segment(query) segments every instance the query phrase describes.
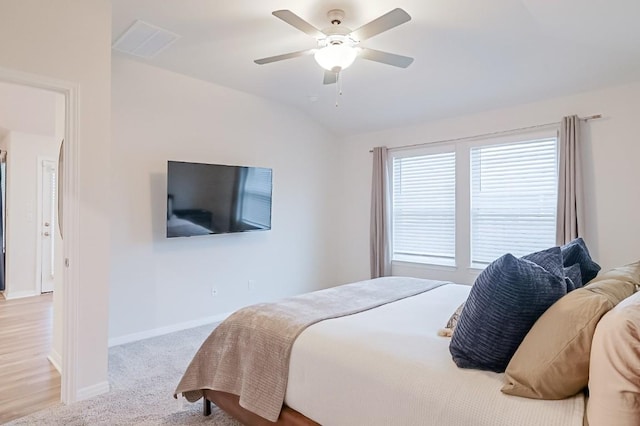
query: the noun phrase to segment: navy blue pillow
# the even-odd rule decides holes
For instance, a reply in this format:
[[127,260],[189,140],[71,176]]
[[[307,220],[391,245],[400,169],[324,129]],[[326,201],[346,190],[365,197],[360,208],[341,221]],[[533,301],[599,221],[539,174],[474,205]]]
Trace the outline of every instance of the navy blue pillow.
[[563,266],[568,267],[579,263],[581,272],[581,282],[579,286],[576,282],[576,287],[581,287],[596,277],[601,268],[597,263],[592,260],[585,243],[583,239],[579,237],[561,247],[561,249],[563,260]]
[[555,275],[564,275],[563,264],[563,260],[560,247],[555,246],[551,248],[526,255],[521,258],[528,260],[540,266],[547,271]]
[[566,293],[566,287],[560,249],[556,247],[547,251],[529,255],[547,266],[549,270],[527,259],[519,259],[510,254],[506,254],[489,265],[476,279],[461,315],[450,344],[450,351],[454,361],[458,367],[503,372],[520,344],[537,319],[556,301]]
[[568,267],[563,267],[563,263],[558,264],[558,259],[562,260],[561,247],[556,246],[542,251],[536,252],[523,256],[522,259],[530,260],[552,273],[557,275],[561,274],[564,276],[567,292],[571,291],[582,286],[581,274],[579,265],[577,264]]
[[582,286],[582,279],[581,272],[579,264],[575,264],[571,266],[564,268],[565,281],[567,285],[567,292],[571,291]]

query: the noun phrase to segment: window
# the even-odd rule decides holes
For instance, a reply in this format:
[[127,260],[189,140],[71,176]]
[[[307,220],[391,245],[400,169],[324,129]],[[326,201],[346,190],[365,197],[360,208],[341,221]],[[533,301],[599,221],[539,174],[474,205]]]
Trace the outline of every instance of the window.
[[406,262],[480,269],[507,252],[519,256],[555,245],[556,208],[558,177],[557,135],[547,132],[478,141],[467,141],[440,145],[436,147],[391,152],[392,260],[396,262]]
[[486,265],[507,252],[519,257],[537,250],[553,246],[555,241],[557,189],[557,153],[556,138],[471,148],[471,265]]
[[392,236],[393,242],[393,259],[412,262],[455,265],[455,151],[414,156],[393,158]]

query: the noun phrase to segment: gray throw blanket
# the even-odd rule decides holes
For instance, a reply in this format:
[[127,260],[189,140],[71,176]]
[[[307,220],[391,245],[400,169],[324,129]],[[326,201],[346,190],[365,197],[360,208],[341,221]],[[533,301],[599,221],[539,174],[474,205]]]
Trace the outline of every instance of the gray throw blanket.
[[202,398],[204,389],[216,390],[238,395],[242,407],[274,423],[278,418],[285,398],[291,349],[296,338],[307,327],[323,320],[354,314],[428,291],[446,282],[402,277],[385,277],[322,290],[285,299],[279,302],[253,305],[237,311],[219,325],[205,341],[195,356],[177,387],[175,395],[182,393],[190,403]]

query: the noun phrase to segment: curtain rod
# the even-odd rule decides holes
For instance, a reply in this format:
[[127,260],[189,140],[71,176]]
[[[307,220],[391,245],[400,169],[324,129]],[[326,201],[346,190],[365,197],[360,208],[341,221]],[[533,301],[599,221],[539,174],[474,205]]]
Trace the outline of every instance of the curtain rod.
[[[403,149],[422,146],[469,140],[492,136],[508,134],[528,130],[530,130],[547,127],[560,124],[560,122],[553,122],[549,123],[524,127],[501,131],[492,132],[478,135],[456,138],[444,140],[420,143],[401,146],[389,148],[390,150]],[[590,116],[578,118],[582,121],[588,121],[602,118],[602,113]],[[369,152],[372,153],[374,149],[370,149]]]

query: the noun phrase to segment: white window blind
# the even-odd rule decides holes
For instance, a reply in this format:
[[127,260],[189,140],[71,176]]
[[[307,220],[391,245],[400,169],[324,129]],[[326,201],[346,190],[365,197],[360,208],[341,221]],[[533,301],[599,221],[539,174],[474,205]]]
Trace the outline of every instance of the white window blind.
[[546,139],[472,148],[470,153],[471,169],[471,263],[479,266],[489,263],[507,252],[520,256],[555,245],[557,189],[557,138]]
[[450,265],[455,265],[455,152],[440,153],[407,157],[394,157],[392,164],[392,226],[393,260]]

